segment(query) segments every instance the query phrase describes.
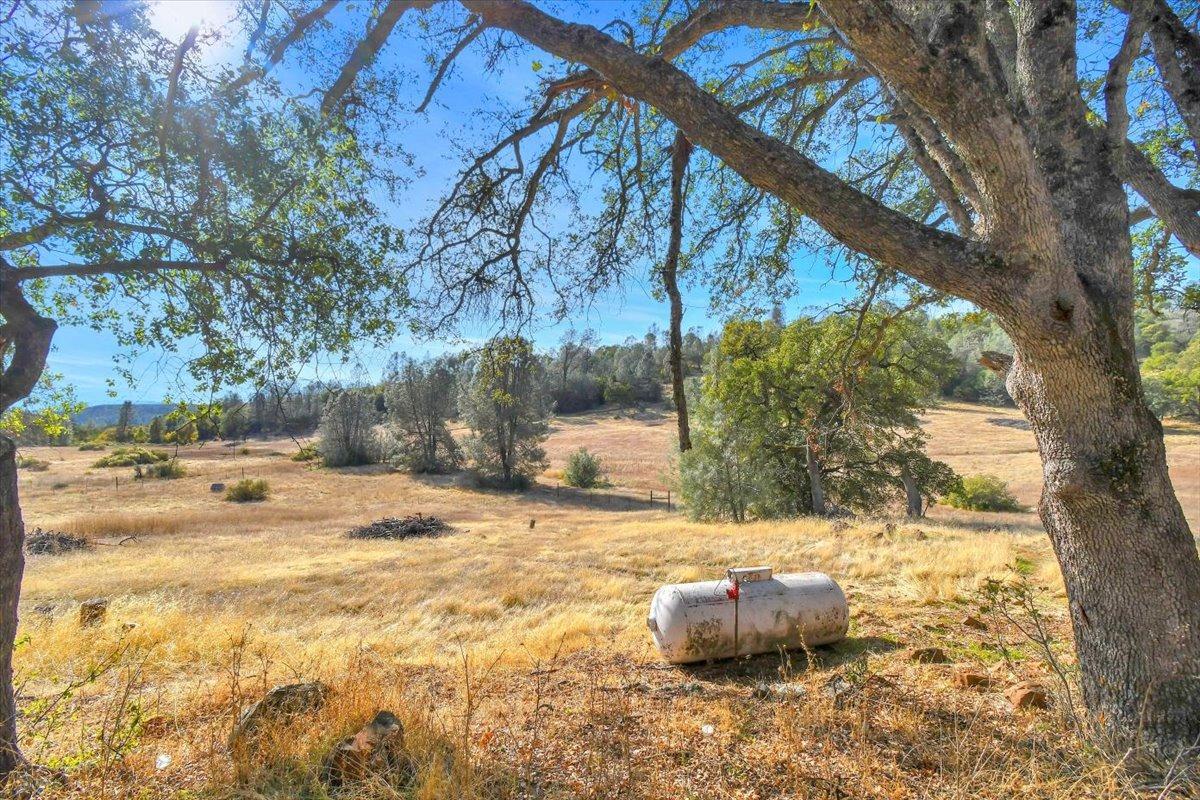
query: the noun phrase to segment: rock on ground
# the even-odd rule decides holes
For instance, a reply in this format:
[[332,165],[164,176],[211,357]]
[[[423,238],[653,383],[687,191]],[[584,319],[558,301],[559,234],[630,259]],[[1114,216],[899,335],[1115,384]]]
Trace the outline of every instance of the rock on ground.
[[326,758],[323,771],[323,778],[326,784],[334,789],[369,780],[376,780],[392,783],[405,778],[411,771],[411,765],[403,751],[404,737],[403,726],[392,712],[380,710],[375,717],[355,734],[341,741]]
[[1015,709],[1044,709],[1050,706],[1050,698],[1046,688],[1032,681],[1023,681],[1009,687],[1005,692],[1007,698]]
[[255,734],[263,725],[284,720],[320,708],[328,697],[329,691],[327,686],[320,682],[308,682],[275,686],[260,699],[243,710],[234,726],[229,738],[229,744],[231,748]]

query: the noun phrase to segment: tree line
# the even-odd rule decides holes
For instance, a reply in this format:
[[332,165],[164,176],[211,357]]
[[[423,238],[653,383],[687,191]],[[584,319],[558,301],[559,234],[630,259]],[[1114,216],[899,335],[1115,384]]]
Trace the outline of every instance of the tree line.
[[[229,392],[207,406],[185,406],[142,425],[132,424],[132,403],[125,401],[115,426],[75,423],[50,435],[32,421],[13,433],[21,444],[60,444],[98,440],[163,444],[311,435],[318,429],[327,400],[339,388],[314,383],[301,386],[270,385],[247,393]],[[574,413],[610,406],[622,408],[674,399],[663,389],[671,380],[671,348],[668,337],[653,326],[641,337],[630,337],[622,343],[599,345],[595,331],[567,331],[554,348],[535,354],[541,368],[540,388],[554,413]],[[938,351],[939,367],[929,375],[934,395],[947,399],[996,405],[1013,405],[1002,380],[980,362],[984,352],[1012,353],[1012,343],[991,314],[980,311],[933,313],[917,310],[909,312],[903,328],[915,342],[931,337],[945,346]],[[1200,313],[1176,305],[1153,309],[1137,309],[1135,339],[1143,380],[1151,406],[1162,417],[1200,418]],[[721,347],[722,331],[704,333],[695,328],[681,336],[680,361],[687,384],[695,384],[712,365],[708,358]],[[391,382],[418,361],[394,357],[380,386],[363,389],[374,396],[375,409],[382,413]],[[437,359],[440,374],[457,386],[472,364],[472,353],[464,352]]]

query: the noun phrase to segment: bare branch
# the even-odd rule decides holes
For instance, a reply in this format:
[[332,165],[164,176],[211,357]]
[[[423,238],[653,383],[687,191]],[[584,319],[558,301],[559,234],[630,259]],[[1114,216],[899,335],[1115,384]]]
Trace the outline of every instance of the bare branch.
[[1119,174],[1124,173],[1125,142],[1128,132],[1130,119],[1126,96],[1129,71],[1140,52],[1146,26],[1139,16],[1130,14],[1121,46],[1109,64],[1104,91],[1109,152],[1115,171]]
[[473,27],[452,49],[441,62],[420,105],[416,109],[417,113],[423,112],[429,104],[453,61],[488,27],[481,22]]
[[376,23],[358,44],[333,85],[325,94],[321,106],[322,113],[329,114],[338,106],[346,92],[353,84],[359,72],[373,60],[384,45],[393,29],[407,10],[414,8],[429,8],[434,0],[389,0]]
[[338,4],[338,0],[325,0],[320,5],[298,18],[289,32],[277,42],[263,66],[247,68],[225,88],[226,93],[235,91],[264,76],[281,61],[288,48],[303,37],[310,28],[325,17]]
[[1001,306],[1011,300],[1020,270],[1004,267],[1000,258],[980,245],[924,225],[862,193],[800,153],[741,120],[735,112],[698,87],[692,79],[662,59],[644,57],[593,28],[563,22],[524,2],[488,3],[478,0],[466,0],[467,5],[491,24],[510,30],[559,57],[586,64],[631,96],[652,104],[679,126],[691,141],[708,149],[755,186],[768,191],[814,219],[841,243],[936,287],[969,299]]
[[165,158],[166,150],[166,141],[171,125],[171,120],[175,101],[178,91],[178,83],[182,73],[187,52],[195,45],[199,30],[199,26],[193,25],[188,31],[176,51],[173,67],[169,79],[168,88],[160,121],[159,135],[160,157]]

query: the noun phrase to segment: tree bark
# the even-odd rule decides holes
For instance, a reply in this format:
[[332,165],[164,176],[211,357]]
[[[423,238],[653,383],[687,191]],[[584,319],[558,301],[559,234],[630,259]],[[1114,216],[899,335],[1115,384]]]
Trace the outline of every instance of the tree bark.
[[4,784],[7,776],[22,762],[17,735],[17,711],[12,668],[12,657],[17,633],[18,607],[24,564],[23,552],[24,528],[19,503],[14,441],[0,435],[0,787]]
[[919,518],[923,516],[924,505],[922,496],[917,482],[907,466],[901,469],[900,476],[906,493],[906,513],[909,518]]
[[806,467],[809,480],[812,513],[819,516],[824,516],[828,513],[819,458],[813,445],[810,441],[805,446]]
[[1131,342],[1100,329],[1052,342],[1021,334],[1006,384],[1034,430],[1043,465],[1044,487],[1038,510],[1054,547],[1065,582],[1086,706],[1100,722],[1130,744],[1145,739],[1169,752],[1200,743],[1200,565],[1195,542],[1172,487],[1167,468],[1161,426],[1144,401]]
[[691,449],[689,420],[684,383],[682,329],[683,306],[677,280],[678,263],[681,249],[684,201],[683,182],[692,147],[682,132],[677,132],[672,148],[670,231],[670,240],[662,272],[663,283],[670,302],[669,357],[672,380],[673,398],[677,414],[678,442],[680,453]]

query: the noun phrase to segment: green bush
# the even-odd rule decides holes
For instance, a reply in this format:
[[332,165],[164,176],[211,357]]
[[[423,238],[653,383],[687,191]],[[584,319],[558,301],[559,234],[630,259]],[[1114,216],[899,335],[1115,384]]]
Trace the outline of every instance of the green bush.
[[243,479],[228,487],[225,496],[226,501],[239,502],[251,502],[262,501],[267,498],[269,488],[267,482],[262,479]]
[[102,468],[109,467],[123,467],[150,464],[167,461],[170,457],[166,451],[152,450],[139,446],[118,448],[95,462],[94,466]]
[[290,460],[297,462],[308,462],[313,461],[319,458],[320,454],[315,445],[309,445],[301,446],[298,451],[290,456]]
[[79,451],[102,451],[106,449],[106,445],[102,442],[96,441],[89,441],[81,444],[78,448]]
[[592,488],[602,483],[602,467],[600,459],[585,448],[581,447],[570,454],[563,475],[563,480],[567,485],[582,488]]
[[1025,510],[1008,489],[1007,484],[996,476],[984,474],[964,477],[959,485],[951,490],[945,497],[946,502],[954,507],[966,510],[1000,512]]
[[17,456],[16,463],[17,468],[26,470],[39,472],[48,470],[50,466],[50,462],[45,460],[38,459],[30,456]]
[[175,479],[185,477],[187,473],[186,469],[176,459],[172,458],[168,461],[147,465],[143,469],[142,465],[135,466],[135,479],[147,478],[152,479]]
[[632,386],[625,382],[617,380],[610,380],[606,385],[604,391],[604,401],[609,404],[619,406],[623,408],[632,405],[636,402],[636,398],[634,390]]

